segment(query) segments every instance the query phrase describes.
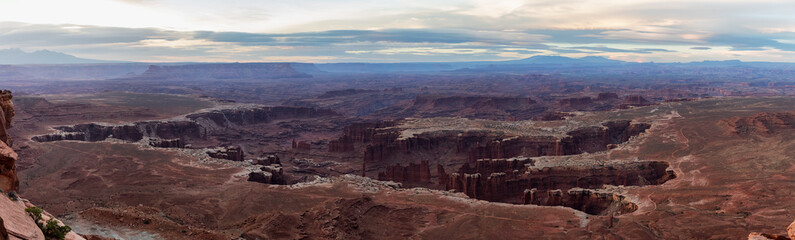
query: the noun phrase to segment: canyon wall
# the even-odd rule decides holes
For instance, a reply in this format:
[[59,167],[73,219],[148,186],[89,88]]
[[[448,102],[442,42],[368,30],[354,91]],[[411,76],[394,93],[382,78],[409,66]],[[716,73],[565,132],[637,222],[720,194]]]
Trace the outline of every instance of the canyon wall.
[[[519,203],[526,189],[550,190],[559,189],[566,190],[574,188],[585,188],[589,189],[600,188],[604,185],[611,185],[640,186],[661,184],[668,180],[675,178],[675,174],[666,168],[670,165],[666,162],[656,161],[649,161],[645,162],[635,162],[618,165],[614,165],[603,167],[558,167],[530,168],[527,163],[524,168],[515,163],[513,168],[504,168],[499,171],[484,171],[479,168],[469,168],[466,164],[457,171],[446,176],[445,189],[450,189],[462,192],[471,197],[491,201]],[[482,160],[478,162],[494,162],[511,161],[502,159]]]
[[430,183],[431,181],[430,169],[428,161],[422,161],[418,164],[410,163],[406,166],[402,166],[399,164],[392,166],[387,166],[385,171],[378,173],[378,180],[385,181],[392,181],[404,183]]

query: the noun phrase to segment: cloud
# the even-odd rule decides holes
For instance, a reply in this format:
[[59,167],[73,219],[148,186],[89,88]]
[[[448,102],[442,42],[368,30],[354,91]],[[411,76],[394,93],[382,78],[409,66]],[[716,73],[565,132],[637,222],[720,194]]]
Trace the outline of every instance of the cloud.
[[698,50],[709,50],[713,48],[708,47],[692,47],[689,49]]
[[634,53],[649,54],[655,52],[674,52],[676,51],[666,49],[654,48],[645,48],[627,49],[623,49],[600,46],[596,47],[590,47],[584,46],[582,47],[569,47],[568,49],[582,50],[586,50],[595,52],[612,53]]

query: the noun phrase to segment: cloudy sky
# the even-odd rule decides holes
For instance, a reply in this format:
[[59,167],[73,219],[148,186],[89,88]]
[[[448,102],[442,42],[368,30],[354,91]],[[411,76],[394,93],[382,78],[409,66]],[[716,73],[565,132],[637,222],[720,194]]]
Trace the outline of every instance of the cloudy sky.
[[795,62],[795,1],[791,0],[436,0],[223,0],[0,0],[0,49],[19,48],[28,51],[47,49],[93,59],[161,62],[180,61],[232,62],[271,61],[336,62],[462,61],[481,60],[513,60],[538,55],[558,55],[571,57],[598,56],[629,61],[682,62],[709,60],[780,61]]

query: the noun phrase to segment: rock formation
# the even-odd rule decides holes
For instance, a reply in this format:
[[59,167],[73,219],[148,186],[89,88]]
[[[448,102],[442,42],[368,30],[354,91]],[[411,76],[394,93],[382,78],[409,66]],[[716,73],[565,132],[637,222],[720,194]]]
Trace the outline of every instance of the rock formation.
[[[633,123],[629,121],[613,121],[604,123],[601,127],[596,126],[577,129],[567,133],[567,137],[560,139],[544,136],[507,136],[503,134],[495,134],[490,132],[472,131],[463,132],[445,131],[417,134],[407,138],[400,138],[400,132],[389,130],[377,132],[365,149],[364,161],[369,162],[380,162],[390,159],[393,155],[417,152],[425,152],[440,148],[445,149],[441,146],[454,146],[455,154],[464,154],[470,162],[474,162],[478,159],[507,158],[522,156],[532,157],[539,156],[551,156],[579,154],[585,152],[594,152],[607,150],[609,144],[618,144],[624,142],[648,129],[652,125],[644,123]],[[340,139],[348,139],[345,135]]]
[[607,100],[618,99],[619,98],[618,94],[614,93],[607,92],[603,93],[599,93],[596,99],[598,101],[603,101]]
[[600,167],[555,167],[531,168],[532,162],[527,159],[511,159],[479,160],[475,168],[471,168],[467,165],[462,166],[459,171],[440,178],[446,180],[444,183],[445,189],[452,189],[474,198],[486,200],[512,203],[533,202],[532,197],[528,197],[526,189],[535,189],[539,191],[556,190],[567,190],[577,188],[584,188],[589,189],[600,188],[604,185],[615,185],[640,186],[661,184],[676,177],[672,170],[668,170],[669,163],[656,161],[636,162]]
[[113,138],[136,142],[146,137],[152,139],[179,139],[179,144],[183,146],[190,143],[190,141],[204,139],[208,136],[220,131],[222,133],[231,127],[263,123],[267,123],[276,120],[299,118],[312,118],[328,116],[337,116],[338,114],[329,110],[317,110],[313,108],[295,107],[243,107],[237,108],[209,111],[187,115],[188,120],[160,121],[145,121],[122,125],[110,125],[93,123],[81,124],[70,126],[61,126],[53,128],[58,132],[33,137],[32,141],[45,142],[65,140],[94,141],[102,141],[108,138]]
[[624,98],[624,103],[623,103],[618,107],[623,109],[636,106],[645,106],[652,105],[653,103],[647,100],[642,96],[638,95],[629,95]]
[[788,235],[791,239],[795,239],[795,221],[794,221],[788,226],[787,231]]
[[261,157],[257,158],[254,162],[254,164],[257,164],[266,166],[274,164],[281,164],[280,160],[278,156],[274,154],[272,154],[265,157]]
[[12,119],[15,115],[11,92],[7,90],[0,91],[0,174],[0,188],[3,192],[16,191],[19,189],[19,182],[16,169],[16,163],[18,155],[14,152],[11,146],[13,142],[11,137],[8,134],[7,128],[11,128]]
[[534,188],[532,189],[526,189],[523,194],[522,201],[525,204],[532,204],[546,206],[563,206],[582,211],[589,214],[596,215],[621,214],[633,212],[638,209],[638,205],[630,201],[624,196],[610,192],[578,188],[574,188],[564,191],[559,189],[542,191]]
[[282,167],[278,164],[274,164],[266,166],[260,168],[260,171],[251,172],[249,175],[248,181],[257,182],[268,184],[285,184],[286,182],[285,176],[284,176]]
[[149,139],[149,145],[153,147],[166,148],[185,148],[184,144],[181,140],[177,138],[178,139]]
[[224,159],[235,161],[244,161],[244,155],[243,151],[240,146],[225,146],[223,147],[219,147],[212,149],[207,150],[207,154],[211,157],[215,158]]
[[[3,90],[0,94],[0,191],[0,224],[0,239],[17,239],[44,240],[45,236],[37,224],[25,210],[27,207],[34,207],[34,205],[18,197],[15,192],[19,190],[19,182],[16,171],[16,161],[18,156],[10,146],[12,145],[12,139],[8,134],[7,129],[11,127],[12,120],[14,116],[14,107],[11,101],[12,97],[11,91]],[[68,232],[65,239],[74,240],[83,240],[85,239],[73,232]],[[43,220],[55,219],[52,215],[44,211],[42,215]],[[63,225],[61,222],[56,219],[59,224]]]
[[795,221],[793,221],[787,228],[787,236],[783,235],[772,234],[753,232],[748,235],[748,240],[788,240],[795,239]]

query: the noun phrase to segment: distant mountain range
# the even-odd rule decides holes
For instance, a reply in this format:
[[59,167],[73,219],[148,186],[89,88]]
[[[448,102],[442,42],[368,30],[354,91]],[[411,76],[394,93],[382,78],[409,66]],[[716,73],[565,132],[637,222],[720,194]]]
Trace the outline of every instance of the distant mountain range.
[[31,52],[26,52],[17,48],[11,49],[0,49],[0,64],[9,64],[13,65],[30,64],[77,64],[100,63],[122,63],[122,61],[110,61],[79,58],[68,54],[46,50],[42,50]]

